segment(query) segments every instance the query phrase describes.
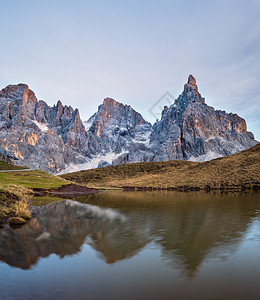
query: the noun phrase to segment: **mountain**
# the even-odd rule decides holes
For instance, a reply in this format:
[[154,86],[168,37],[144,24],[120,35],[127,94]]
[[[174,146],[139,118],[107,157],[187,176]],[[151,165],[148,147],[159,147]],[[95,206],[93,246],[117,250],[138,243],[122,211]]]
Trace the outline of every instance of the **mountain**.
[[222,156],[226,156],[251,147],[257,144],[252,133],[247,132],[246,121],[235,114],[217,110],[205,104],[205,100],[199,93],[195,78],[190,75],[182,93],[170,107],[164,107],[161,119],[152,125],[130,106],[122,104],[111,98],[106,98],[95,114],[86,122],[81,121],[78,109],[74,109],[70,106],[63,106],[60,100],[52,107],[48,106],[43,100],[38,101],[34,93],[25,84],[9,85],[0,92],[0,148],[14,154],[19,159],[18,163],[34,168],[39,168],[52,173],[63,173],[85,169],[132,162],[179,160],[190,160],[203,161]]
[[[87,132],[87,143],[89,150],[92,155],[102,155],[105,157],[111,155],[117,155],[123,153],[127,153],[131,147],[131,145],[140,143],[145,145],[149,143],[149,139],[151,132],[152,125],[148,122],[144,120],[142,116],[129,105],[124,105],[110,98],[106,98],[101,106],[99,106],[98,111],[89,119],[88,124],[91,120],[92,122]],[[99,163],[103,166],[109,164],[104,160]]]
[[[188,81],[185,85],[182,93],[169,108],[165,106],[162,112],[161,119],[155,123],[152,127],[146,126],[147,130],[144,136],[149,137],[149,141],[136,140],[126,146],[127,151],[112,161],[112,165],[131,162],[181,160],[204,161],[236,153],[249,148],[257,144],[252,133],[248,132],[245,120],[235,114],[217,110],[207,105],[204,98],[199,93],[195,78],[189,74]],[[104,127],[100,127],[99,134],[106,134],[108,129],[105,125]],[[102,113],[95,116],[95,122],[99,122],[103,117]],[[118,114],[114,113],[113,118],[118,119]],[[103,166],[108,165],[104,163]]]
[[195,78],[190,75],[182,93],[169,108],[165,107],[160,121],[154,124],[150,140],[150,147],[155,154],[152,160],[154,161],[173,160],[177,159],[203,161],[223,156],[230,155],[254,146],[256,142],[252,133],[248,132],[245,120],[240,117],[236,114],[230,113],[229,114],[224,111],[216,110],[212,107],[208,106],[198,91]]
[[0,147],[12,153],[19,159],[19,163],[34,168],[39,168],[53,173],[62,171],[70,162],[77,164],[85,162],[86,146],[86,140],[85,129],[81,121],[78,109],[74,110],[71,106],[63,106],[60,101],[52,107],[48,106],[43,100],[38,101],[33,91],[30,90],[26,84],[19,84],[17,85],[9,85],[0,92]]

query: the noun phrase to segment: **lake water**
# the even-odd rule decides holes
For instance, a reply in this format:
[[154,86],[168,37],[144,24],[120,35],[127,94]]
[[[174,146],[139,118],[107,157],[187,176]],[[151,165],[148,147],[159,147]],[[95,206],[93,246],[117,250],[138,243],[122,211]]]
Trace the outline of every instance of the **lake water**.
[[0,229],[0,299],[156,299],[260,299],[260,193],[214,193],[192,192],[187,193],[169,192],[131,192],[110,191],[80,198],[76,201],[66,200],[41,207],[36,217],[19,229]]

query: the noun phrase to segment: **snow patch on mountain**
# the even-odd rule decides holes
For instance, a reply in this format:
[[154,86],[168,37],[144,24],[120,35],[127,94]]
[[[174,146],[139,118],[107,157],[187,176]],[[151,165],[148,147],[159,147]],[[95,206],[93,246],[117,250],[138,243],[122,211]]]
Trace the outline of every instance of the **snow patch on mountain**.
[[151,133],[151,127],[146,127],[145,130],[142,130],[142,126],[136,126],[138,130],[136,132],[135,138],[132,139],[132,142],[135,143],[143,143],[147,148],[149,145]]
[[86,131],[88,131],[92,125],[95,119],[97,113],[96,113],[92,115],[88,120],[83,122],[83,126],[84,125]]
[[221,157],[223,157],[223,155],[218,154],[220,153],[217,153],[210,151],[205,154],[198,157],[191,156],[189,159],[189,161],[199,162],[203,162],[215,159]]
[[100,162],[103,161],[107,162],[108,164],[112,164],[112,162],[120,156],[126,153],[115,154],[117,153],[115,153],[111,152],[104,155],[101,155],[101,154],[91,158],[88,162],[81,164],[71,164],[67,165],[65,169],[57,174],[55,175],[60,175],[68,173],[75,172],[88,169],[92,169],[97,168]]
[[41,131],[45,131],[49,130],[48,124],[39,123],[38,121],[34,120],[32,120],[34,124],[35,123]]

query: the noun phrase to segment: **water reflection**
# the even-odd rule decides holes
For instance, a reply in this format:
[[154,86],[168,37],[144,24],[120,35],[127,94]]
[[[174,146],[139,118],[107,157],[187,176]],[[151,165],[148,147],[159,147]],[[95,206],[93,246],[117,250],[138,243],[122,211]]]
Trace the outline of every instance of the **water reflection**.
[[189,277],[193,275],[208,254],[223,247],[230,247],[230,251],[234,251],[254,218],[259,214],[260,204],[256,193],[235,193],[221,194],[207,193],[145,192],[115,192],[111,191],[80,198],[76,201],[68,200],[44,206],[40,208],[36,218],[32,219],[29,223],[18,229],[7,228],[0,231],[0,260],[12,266],[24,269],[30,269],[42,257],[46,257],[53,253],[61,257],[78,253],[85,242],[91,245],[106,263],[112,264],[120,260],[128,259],[135,255],[148,244],[152,242],[161,247],[161,254],[166,263],[175,266],[177,262],[184,273]]

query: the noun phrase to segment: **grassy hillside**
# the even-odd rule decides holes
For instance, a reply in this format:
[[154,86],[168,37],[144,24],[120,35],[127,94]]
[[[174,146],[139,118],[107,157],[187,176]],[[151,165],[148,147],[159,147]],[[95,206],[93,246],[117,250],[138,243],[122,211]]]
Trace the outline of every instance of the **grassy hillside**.
[[[34,192],[30,189],[56,189],[64,185],[70,183],[64,179],[49,174],[39,170],[35,170],[33,171],[24,171],[0,172],[0,227],[4,226],[4,224],[9,222],[12,225],[21,225],[25,223],[31,216],[29,209],[28,203],[28,199],[30,199]],[[14,165],[2,163],[1,162],[2,170],[21,170],[22,168]]]
[[[1,161],[0,162],[0,171],[5,171],[0,173],[0,188],[7,188],[10,184],[32,189],[38,188],[47,189],[55,189],[61,187],[62,185],[69,184],[66,180],[56,176],[47,173],[40,170],[21,171],[29,167],[19,166]],[[13,170],[18,170],[17,173]],[[10,173],[8,170],[12,170]]]
[[0,170],[15,170],[28,169],[28,167],[15,165],[13,164],[6,163],[2,161],[0,161]]
[[229,156],[202,163],[185,161],[152,162],[128,164],[82,171],[62,175],[61,177],[81,184],[85,184],[89,187],[121,187],[144,188],[169,189],[204,189],[209,189],[232,188],[236,189],[251,188],[260,188],[260,144],[256,146],[236,154]]
[[7,172],[0,172],[0,187],[5,187],[10,183],[28,188],[34,189],[36,188],[51,189],[55,189],[60,187],[64,185],[69,183],[67,181],[63,179],[44,172],[40,170],[34,170],[33,171],[29,171]]

